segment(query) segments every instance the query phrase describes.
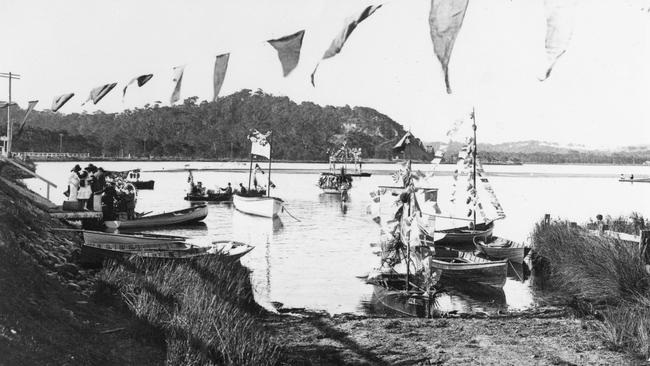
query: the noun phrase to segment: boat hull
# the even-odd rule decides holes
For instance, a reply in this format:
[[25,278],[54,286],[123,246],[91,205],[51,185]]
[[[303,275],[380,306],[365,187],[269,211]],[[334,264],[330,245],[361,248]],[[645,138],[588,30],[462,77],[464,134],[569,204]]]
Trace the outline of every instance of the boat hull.
[[494,227],[494,223],[487,224],[478,224],[476,230],[470,230],[465,228],[459,229],[454,229],[435,231],[438,233],[446,235],[442,239],[435,241],[435,245],[452,246],[472,246],[475,240],[483,239],[484,240],[488,240],[492,235]]
[[435,306],[435,301],[432,296],[427,296],[419,293],[393,289],[380,284],[373,284],[373,302],[377,303],[381,307],[386,309],[401,316],[428,318],[433,316],[436,311]]
[[186,237],[148,234],[121,234],[84,230],[83,232],[84,242],[87,244],[119,244],[140,245],[161,244],[173,242],[182,242],[186,240]]
[[231,202],[233,194],[217,193],[213,194],[201,195],[195,195],[187,194],[184,199],[188,201],[199,202]]
[[233,202],[234,206],[237,210],[247,214],[265,217],[277,217],[282,207],[282,200],[275,197],[243,197],[239,195],[233,195]]
[[111,229],[121,229],[142,228],[155,227],[186,224],[204,220],[208,213],[208,209],[206,205],[201,205],[190,208],[162,214],[143,217],[131,220],[123,221],[105,221],[105,226]]
[[470,253],[458,253],[456,257],[439,257],[431,259],[431,267],[442,271],[441,280],[443,284],[448,283],[452,284],[457,281],[464,282],[473,282],[494,287],[502,287],[505,283],[507,275],[507,260],[492,261],[483,259],[475,256]]
[[[505,259],[510,261],[513,263],[521,263],[524,261],[525,251],[523,244],[513,242],[497,237],[493,237],[488,242],[478,238],[474,243],[477,250],[485,255],[489,258],[498,260]],[[505,245],[503,246],[495,246],[497,245]]]
[[151,180],[147,181],[129,181],[129,183],[133,184],[136,189],[143,190],[153,190],[154,188],[155,181]]

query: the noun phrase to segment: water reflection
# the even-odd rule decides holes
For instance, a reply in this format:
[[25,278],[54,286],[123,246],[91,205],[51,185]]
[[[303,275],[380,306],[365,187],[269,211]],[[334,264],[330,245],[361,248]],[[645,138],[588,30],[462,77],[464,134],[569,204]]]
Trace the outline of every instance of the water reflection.
[[347,214],[349,205],[351,204],[351,199],[350,201],[349,195],[346,200],[342,200],[340,194],[332,194],[320,193],[318,197],[320,203],[328,207],[333,207],[331,208],[337,207],[343,215]]

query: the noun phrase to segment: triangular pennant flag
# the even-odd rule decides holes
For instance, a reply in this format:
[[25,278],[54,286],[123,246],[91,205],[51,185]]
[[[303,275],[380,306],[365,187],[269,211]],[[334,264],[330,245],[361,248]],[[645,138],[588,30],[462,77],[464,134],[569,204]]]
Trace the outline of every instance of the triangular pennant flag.
[[[348,18],[345,23],[345,26],[336,38],[332,42],[329,47],[325,52],[322,58],[324,60],[332,57],[339,53],[350,35],[358,25],[361,22],[371,15],[383,5],[372,5],[365,8],[358,17]],[[315,85],[314,80],[314,76],[318,67],[318,63],[311,75],[311,82],[314,87]]]
[[182,80],[185,65],[182,66],[177,66],[173,68],[173,77],[172,81],[175,83],[175,86],[172,94],[170,100],[170,104],[173,104],[172,105],[180,99],[180,92]]
[[29,115],[34,108],[38,102],[38,100],[34,100],[36,101],[29,101],[28,103],[28,107],[22,121],[21,122],[18,133],[16,135],[15,139],[19,138],[23,130],[25,124]]
[[135,82],[137,82],[138,87],[141,87],[149,81],[153,76],[153,74],[146,74],[133,78],[123,89],[123,99],[125,95],[128,87]]
[[295,68],[299,62],[300,54],[303,38],[305,31],[303,30],[295,33],[278,39],[270,40],[267,42],[277,50],[280,61],[282,65],[283,72],[283,76],[288,76]]
[[225,53],[217,56],[215,61],[213,81],[214,91],[213,101],[216,101],[219,93],[224,81],[227,70],[229,59],[229,53]]
[[53,101],[51,109],[53,112],[57,112],[63,105],[75,95],[74,93],[67,93],[69,94],[65,94],[55,97]]
[[83,103],[82,102],[82,106],[85,105],[88,101],[92,100],[95,105],[117,85],[117,83],[109,83],[111,84],[107,84],[99,86],[91,90],[91,91],[87,100]]
[[434,51],[442,66],[447,93],[451,94],[451,90],[448,72],[448,66],[453,47],[457,36],[461,28],[469,0],[431,0],[431,6],[429,19],[431,39],[433,43]]
[[576,0],[545,0],[545,9],[547,21],[547,30],[545,44],[547,59],[546,73],[539,81],[545,80],[549,77],[554,66],[557,61],[565,52],[568,47],[573,32]]

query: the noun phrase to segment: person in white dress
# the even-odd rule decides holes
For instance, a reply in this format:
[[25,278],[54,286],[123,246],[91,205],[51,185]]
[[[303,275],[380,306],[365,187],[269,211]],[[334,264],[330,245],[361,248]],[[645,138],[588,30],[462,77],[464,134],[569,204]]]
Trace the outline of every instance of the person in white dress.
[[79,188],[77,194],[77,199],[81,202],[80,205],[81,209],[87,210],[87,200],[91,197],[92,193],[90,182],[89,175],[87,171],[82,171],[79,177],[80,181],[79,182]]
[[79,173],[81,171],[81,167],[77,164],[71,171],[71,173],[68,179],[68,196],[67,201],[77,201],[78,191],[80,182]]

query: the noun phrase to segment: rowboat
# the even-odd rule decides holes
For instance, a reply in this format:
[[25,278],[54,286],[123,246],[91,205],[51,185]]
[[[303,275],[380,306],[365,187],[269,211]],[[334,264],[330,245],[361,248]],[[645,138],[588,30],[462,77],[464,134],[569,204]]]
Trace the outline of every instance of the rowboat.
[[119,221],[105,221],[104,223],[108,229],[123,229],[140,228],[164,226],[185,224],[203,220],[208,215],[208,209],[206,205],[199,205],[192,207],[172,212],[148,216],[144,216],[131,220]]
[[430,294],[420,291],[407,291],[394,288],[389,285],[377,284],[373,284],[373,296],[372,300],[375,305],[379,305],[378,308],[384,312],[388,310],[401,316],[428,318],[433,317],[437,312],[436,307],[435,292]]
[[431,259],[431,267],[442,271],[441,280],[443,284],[446,282],[452,284],[457,281],[466,282],[474,282],[495,287],[501,287],[505,284],[507,273],[507,260],[493,261],[481,258],[467,252],[449,251],[455,253],[451,255],[436,250],[436,256]]
[[246,197],[236,194],[233,197],[233,202],[234,206],[237,210],[247,214],[265,217],[277,217],[282,207],[283,200],[276,197]]
[[650,178],[621,178],[617,181],[622,182],[633,182],[631,183],[637,182],[641,182],[650,183]]
[[489,223],[478,223],[475,227],[475,229],[471,229],[467,227],[447,229],[443,230],[436,230],[437,233],[445,234],[444,238],[435,241],[435,245],[452,246],[456,246],[473,245],[475,239],[481,239],[485,240],[491,238],[495,223],[491,222]]
[[129,182],[133,184],[134,185],[136,189],[145,190],[153,190],[154,188],[155,181],[153,180],[143,181],[137,180],[133,181],[127,180],[127,182]]
[[522,263],[524,260],[526,247],[521,243],[515,242],[499,237],[494,236],[486,240],[483,238],[476,238],[474,241],[474,245],[479,252],[485,254],[488,258],[500,260],[501,259],[506,259],[514,263]]
[[217,193],[213,192],[209,192],[205,195],[195,194],[187,194],[184,199],[188,201],[194,201],[215,202],[228,202],[232,201],[232,193],[222,193],[224,192]]
[[139,245],[160,244],[172,242],[183,242],[187,239],[186,237],[154,234],[136,233],[127,234],[111,233],[98,231],[84,230],[83,232],[84,242],[87,244],[122,244]]
[[101,263],[102,260],[107,258],[120,259],[136,256],[144,258],[179,259],[190,259],[202,256],[211,255],[221,255],[231,261],[238,260],[253,249],[254,247],[244,243],[231,241],[215,241],[211,245],[205,246],[200,246],[184,243],[172,243],[151,245],[135,246],[128,244],[84,244],[82,247],[81,258],[81,262],[86,263]]

